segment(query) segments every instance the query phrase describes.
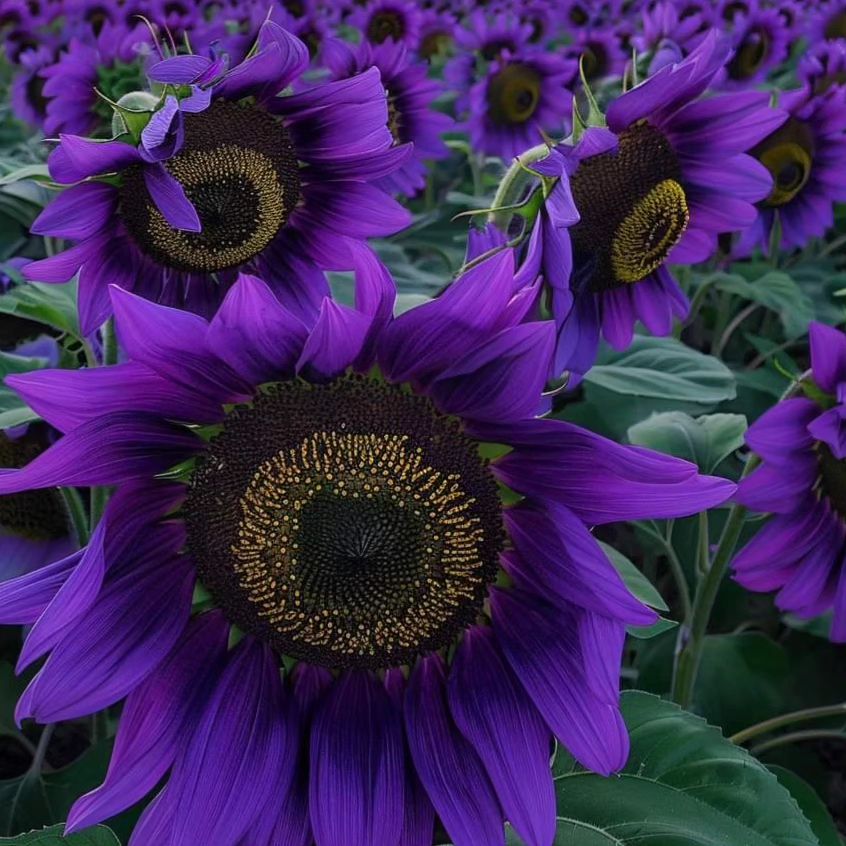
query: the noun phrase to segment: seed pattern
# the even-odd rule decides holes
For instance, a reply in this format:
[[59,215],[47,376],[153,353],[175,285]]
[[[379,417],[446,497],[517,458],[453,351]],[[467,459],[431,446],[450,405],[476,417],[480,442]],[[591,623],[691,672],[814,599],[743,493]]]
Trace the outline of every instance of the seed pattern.
[[233,411],[195,475],[186,506],[189,543],[203,580],[236,623],[270,642],[280,653],[333,668],[359,667],[382,668],[411,662],[419,654],[451,644],[460,630],[477,618],[488,586],[495,578],[504,535],[496,485],[474,442],[462,434],[458,422],[438,413],[428,400],[371,380],[348,376],[325,386],[286,382],[261,395],[252,406]]

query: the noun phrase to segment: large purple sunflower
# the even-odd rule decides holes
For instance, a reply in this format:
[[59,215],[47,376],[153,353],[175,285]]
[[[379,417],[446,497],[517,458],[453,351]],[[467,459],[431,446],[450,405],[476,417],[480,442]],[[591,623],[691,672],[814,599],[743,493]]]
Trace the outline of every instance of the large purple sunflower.
[[725,66],[723,83],[725,87],[736,88],[749,87],[764,80],[770,71],[782,64],[788,55],[790,43],[790,32],[786,20],[776,9],[768,8],[744,15],[736,20],[732,35],[733,54]]
[[787,249],[802,248],[811,238],[821,237],[834,225],[834,203],[846,200],[846,85],[832,84],[820,94],[812,94],[808,87],[781,94],[780,104],[788,113],[788,119],[779,127],[762,139],[749,151],[772,173],[773,185],[771,192],[759,202],[760,213],[752,225],[743,232],[736,248],[737,255],[746,255],[757,247],[767,249],[776,216],[780,222],[782,246]]
[[262,25],[255,52],[239,65],[225,71],[223,57],[181,56],[163,60],[149,68],[148,77],[167,91],[154,112],[135,113],[148,121],[137,137],[129,133],[106,143],[66,134],[49,158],[51,176],[61,184],[74,184],[46,208],[32,227],[36,233],[78,241],[71,249],[27,266],[26,276],[39,282],[63,282],[79,272],[79,303],[83,332],[92,332],[111,312],[107,285],[112,282],[155,300],[185,306],[201,313],[211,313],[240,270],[255,270],[302,312],[314,314],[327,288],[321,268],[350,269],[351,256],[339,234],[359,238],[391,234],[408,223],[409,213],[372,183],[400,167],[412,149],[396,145],[388,127],[388,106],[378,69],[290,96],[277,97],[308,65],[308,51],[300,40],[270,21]]
[[655,335],[669,334],[675,317],[685,317],[689,303],[667,268],[668,263],[691,263],[705,260],[715,251],[718,235],[744,221],[751,223],[758,217],[754,202],[767,196],[773,185],[768,170],[744,152],[785,121],[784,113],[771,108],[767,92],[737,93],[702,99],[701,95],[721,68],[728,54],[713,31],[684,61],[663,69],[610,104],[607,115],[608,129],[591,128],[575,147],[558,145],[546,160],[531,166],[548,177],[559,177],[549,207],[562,222],[543,239],[545,279],[560,305],[553,308],[561,331],[557,364],[579,376],[594,361],[600,332],[615,349],[629,346],[638,319]]
[[815,44],[822,40],[833,40],[846,38],[846,0],[828,0],[810,14],[810,21],[808,34],[810,43]]
[[[619,709],[619,668],[626,624],[649,625],[655,615],[631,595],[588,528],[614,520],[684,516],[718,504],[733,493],[733,483],[699,475],[692,464],[647,450],[619,445],[570,424],[538,417],[554,326],[523,321],[534,299],[514,280],[512,255],[504,253],[470,271],[439,298],[393,319],[394,284],[371,254],[360,248],[355,310],[325,299],[314,323],[300,321],[255,277],[241,276],[211,322],[113,288],[116,323],[126,362],[92,370],[39,372],[9,380],[39,413],[66,435],[24,469],[0,474],[2,493],[76,485],[114,485],[115,492],[89,546],[77,556],[0,586],[1,619],[31,625],[21,665],[50,654],[19,702],[17,716],[46,722],[74,718],[127,698],[106,782],[76,803],[69,817],[71,831],[107,818],[164,784],[137,826],[131,844],[292,844],[330,846],[430,844],[436,813],[456,846],[501,842],[506,818],[530,846],[550,846],[556,824],[549,759],[553,734],[585,765],[607,775],[625,764],[629,743]],[[192,610],[192,591],[200,583],[210,597]],[[244,638],[227,653],[231,625]]]
[[416,60],[403,44],[391,41],[375,46],[365,41],[354,49],[337,39],[325,44],[322,60],[336,79],[349,78],[374,67],[379,70],[388,101],[388,127],[396,145],[413,144],[413,153],[401,167],[382,179],[379,184],[390,193],[400,193],[410,197],[416,194],[425,186],[427,173],[426,162],[446,158],[450,153],[441,135],[452,127],[453,121],[449,116],[433,109],[433,103],[442,91],[438,83],[428,78],[428,64],[422,60]]
[[734,559],[735,580],[750,590],[764,592],[778,591],[774,600],[779,608],[810,619],[833,609],[832,640],[846,642],[846,443],[846,338],[841,331],[813,322],[810,327],[812,376],[816,388],[809,397],[789,398],[770,409],[749,428],[746,438],[748,445],[765,463],[739,484],[737,500],[753,510],[773,514],[766,524]]

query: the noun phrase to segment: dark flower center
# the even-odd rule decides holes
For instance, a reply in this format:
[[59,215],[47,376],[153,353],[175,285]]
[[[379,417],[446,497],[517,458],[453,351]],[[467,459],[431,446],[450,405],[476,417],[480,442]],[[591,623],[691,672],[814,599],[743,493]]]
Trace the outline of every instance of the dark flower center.
[[234,624],[270,642],[279,653],[332,668],[381,668],[409,663],[422,653],[449,645],[460,630],[475,621],[496,571],[504,538],[498,489],[474,442],[463,434],[457,421],[438,413],[428,400],[362,377],[344,377],[324,386],[292,381],[267,387],[250,406],[232,411],[194,474],[185,507],[189,547],[202,579]]
[[824,31],[825,39],[832,39],[846,38],[846,12],[840,12],[832,17],[826,24]]
[[[68,523],[65,508],[56,489],[42,489],[0,496],[0,528],[24,538],[36,541],[47,541],[60,539],[68,534]],[[0,431],[0,468],[22,468],[43,451],[45,444],[40,443],[37,436],[29,433],[14,441]]]
[[299,19],[305,15],[305,7],[302,0],[283,0],[282,4],[286,11],[294,17]]
[[505,38],[492,40],[483,45],[481,52],[482,57],[487,61],[492,61],[497,58],[505,51],[514,52],[516,48],[513,39]]
[[846,71],[829,71],[819,76],[813,78],[813,91],[817,96],[825,93],[835,86],[841,86],[846,85]]
[[577,26],[582,26],[588,22],[589,16],[585,8],[579,5],[573,5],[569,12],[569,18],[571,23]]
[[499,70],[488,83],[487,92],[488,116],[493,123],[500,125],[518,125],[527,122],[534,114],[540,102],[541,82],[539,75],[532,67],[518,63],[511,63]]
[[810,178],[812,170],[814,151],[813,135],[805,123],[791,116],[781,127],[757,145],[751,152],[770,172],[774,181],[774,186],[770,195],[762,204],[767,207],[780,207],[790,203],[805,186]]
[[735,80],[744,80],[753,77],[763,66],[770,52],[770,36],[765,30],[758,28],[752,28],[745,36],[742,43],[737,49],[734,56],[728,65],[728,72],[730,77]]
[[394,11],[382,11],[376,13],[371,17],[366,30],[367,39],[373,43],[380,44],[391,38],[397,41],[401,40],[406,30],[405,21],[402,15]]
[[434,57],[446,51],[452,39],[451,34],[445,31],[435,30],[425,35],[421,40],[418,50],[420,57],[426,60],[430,60]]
[[744,2],[734,2],[726,5],[723,10],[723,19],[728,22],[732,22],[735,17],[747,14],[749,10],[749,5]]
[[395,144],[403,143],[403,134],[402,129],[403,125],[402,114],[397,104],[397,97],[388,91],[387,101],[388,113],[388,121],[387,125],[391,134]]
[[826,444],[818,441],[817,446],[819,473],[818,489],[828,499],[832,508],[846,521],[846,461],[837,459]]
[[122,183],[120,211],[127,228],[141,249],[159,263],[182,271],[208,273],[242,265],[262,251],[276,236],[287,221],[300,197],[299,167],[289,134],[282,124],[261,108],[219,100],[202,113],[185,115],[185,141],[182,150],[164,163],[168,170],[180,183],[197,211],[203,230],[196,233],[177,230],[170,226],[147,192],[141,167],[128,169]]
[[617,150],[590,157],[582,161],[570,180],[575,202],[581,213],[580,222],[570,230],[576,261],[586,266],[594,266],[589,287],[596,293],[640,281],[660,267],[682,236],[689,222],[687,199],[681,183],[681,169],[672,147],[662,133],[644,121],[620,133]]

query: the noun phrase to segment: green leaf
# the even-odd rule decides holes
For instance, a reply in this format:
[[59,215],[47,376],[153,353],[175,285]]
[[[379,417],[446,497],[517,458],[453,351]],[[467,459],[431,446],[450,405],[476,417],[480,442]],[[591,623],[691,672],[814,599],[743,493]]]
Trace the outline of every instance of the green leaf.
[[9,184],[27,179],[31,179],[43,182],[51,182],[47,164],[32,164],[20,167],[0,177],[0,186]]
[[595,365],[584,378],[586,382],[617,394],[691,404],[708,410],[721,402],[735,398],[736,393],[734,376],[724,364],[714,357],[703,354],[672,338],[636,337],[631,346],[624,353],[618,353],[607,363]]
[[65,837],[62,834],[65,825],[61,824],[37,831],[32,831],[9,838],[0,838],[0,844],[7,844],[7,846],[120,846],[120,842],[115,834],[107,827],[99,825]]
[[648,640],[658,636],[678,627],[678,622],[662,617],[651,626],[628,626],[627,631],[631,636],[640,640]]
[[762,764],[724,738],[719,730],[668,702],[640,692],[627,692],[622,695],[622,709],[631,737],[631,755],[623,773],[617,778],[606,778],[581,770],[567,753],[558,754],[555,761],[558,825],[555,846],[762,846],[820,846],[794,798]]
[[654,449],[696,463],[704,473],[712,473],[723,460],[743,445],[747,423],[744,415],[730,414],[714,414],[702,416],[695,419],[683,412],[676,411],[655,414],[628,429],[629,443]]
[[50,284],[31,282],[12,289],[0,298],[0,312],[20,316],[50,326],[78,337],[80,336],[76,304],[76,283]]
[[669,608],[658,591],[641,571],[628,558],[608,544],[600,541],[599,544],[619,573],[631,593],[645,604],[660,611],[668,611]]
[[108,740],[91,748],[70,765],[54,772],[38,774],[27,774],[18,778],[0,781],[0,835],[8,835],[65,820],[71,807],[78,797],[98,786],[104,778],[111,753],[112,741]]
[[6,428],[39,419],[37,414],[28,407],[14,390],[5,384],[5,378],[10,375],[29,372],[46,367],[49,363],[46,358],[36,357],[26,357],[8,353],[0,352],[0,428]]
[[780,766],[768,765],[768,769],[775,774],[780,784],[788,790],[796,801],[812,828],[819,842],[819,846],[843,846],[843,842],[827,808],[815,790],[803,779],[793,772]]
[[717,288],[740,296],[747,300],[759,303],[768,309],[778,314],[787,338],[797,338],[807,333],[808,325],[814,318],[813,305],[790,275],[780,271],[771,270],[753,281],[749,281],[739,274],[719,274],[716,283]]

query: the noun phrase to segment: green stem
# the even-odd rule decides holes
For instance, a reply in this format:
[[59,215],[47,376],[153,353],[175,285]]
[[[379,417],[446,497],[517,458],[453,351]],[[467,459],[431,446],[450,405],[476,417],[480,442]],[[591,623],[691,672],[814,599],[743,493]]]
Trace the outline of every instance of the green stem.
[[826,730],[808,730],[784,734],[763,742],[749,750],[752,755],[757,757],[770,750],[790,744],[819,740],[836,740],[846,742],[846,735],[842,731]]
[[41,772],[44,766],[47,750],[56,725],[52,723],[45,726],[37,745],[28,773],[29,776],[38,776]]
[[102,518],[104,512],[109,499],[111,495],[111,489],[107,487],[99,486],[91,489],[91,497],[90,532],[92,534]]
[[118,350],[114,321],[111,317],[103,326],[101,331],[102,343],[102,360],[104,366],[117,364]]
[[710,530],[708,515],[708,511],[702,511],[698,516],[698,548],[697,571],[700,576],[705,576],[709,570],[710,550],[709,542]]
[[731,741],[736,744],[742,744],[755,737],[769,733],[785,726],[801,722],[834,717],[846,717],[846,702],[834,705],[805,709],[781,715],[748,727],[730,737]]
[[672,534],[674,521],[670,520],[667,527],[667,534],[665,535],[645,524],[639,524],[639,528],[657,540],[662,546],[670,568],[671,573],[676,585],[682,607],[682,620],[689,620],[692,608],[689,586],[684,570],[672,544]]
[[90,535],[88,517],[82,498],[76,488],[66,487],[60,489],[70,520],[76,534],[78,543],[80,547],[85,546],[88,542]]
[[[676,662],[674,670],[671,696],[672,700],[687,710],[692,704],[695,685],[701,662],[709,622],[720,586],[728,568],[745,522],[747,510],[743,505],[734,504],[731,508],[713,560],[698,584],[694,598],[691,620],[680,627]],[[807,371],[788,387],[780,401],[786,400],[799,390],[802,382],[811,372]],[[747,477],[760,463],[760,458],[752,453],[746,463],[741,480]]]
[[509,208],[515,206],[531,184],[537,178],[527,168],[530,164],[548,156],[550,147],[543,143],[526,151],[516,158],[505,174],[499,185],[491,206],[495,210],[491,212],[489,219],[502,231],[506,231],[513,215],[513,210]]

